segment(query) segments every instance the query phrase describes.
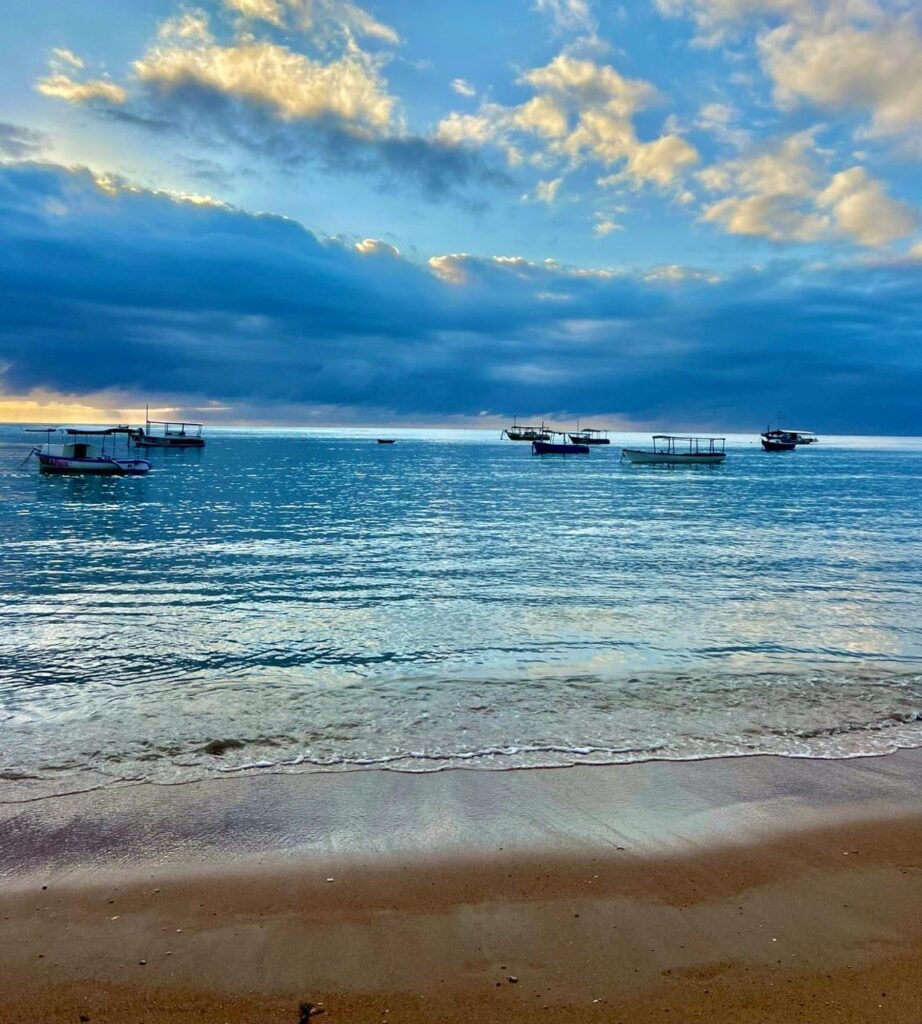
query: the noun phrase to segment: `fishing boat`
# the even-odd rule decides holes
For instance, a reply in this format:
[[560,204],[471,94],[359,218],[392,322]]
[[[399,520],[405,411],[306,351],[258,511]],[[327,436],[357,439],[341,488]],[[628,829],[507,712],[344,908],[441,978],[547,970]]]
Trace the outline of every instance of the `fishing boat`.
[[572,443],[592,446],[607,445],[611,444],[607,430],[588,428],[579,429],[579,425],[576,433],[569,433],[569,438]]
[[[33,456],[37,456],[41,472],[59,474],[128,475],[145,475],[151,468],[151,463],[143,459],[130,458],[128,452],[128,442],[133,433],[132,428],[125,425],[97,430],[66,428],[46,428],[47,438],[44,444],[32,448],[23,465]],[[116,455],[116,440],[120,434],[125,438],[125,457]],[[51,441],[54,435],[63,436],[61,441]]]
[[550,441],[552,432],[542,423],[540,427],[518,425],[514,419],[513,427],[502,430],[500,437],[505,437],[512,441],[523,441],[532,442],[539,441],[546,442]]
[[667,435],[653,435],[651,449],[622,449],[622,457],[633,463],[682,465],[691,464],[719,464],[726,458],[725,438]]
[[[589,446],[581,443],[568,442],[564,440],[557,442],[550,440],[533,440],[532,445],[532,455],[566,455],[589,454]],[[567,438],[563,432],[552,432],[552,436],[556,434],[563,438]]]
[[771,452],[793,451],[797,448],[794,441],[787,441],[770,437],[765,434],[761,435],[761,444],[764,451]]
[[[778,442],[795,446],[816,444],[819,440],[816,434],[810,431],[796,430],[785,428],[768,429],[760,435],[763,441]],[[791,450],[787,448],[766,448],[766,450]]]
[[147,409],[146,414],[146,426],[137,428],[131,433],[135,446],[149,448],[204,448],[205,440],[202,436],[203,423],[151,420]]
[[396,443],[396,439],[378,438],[377,440],[377,444],[382,445],[391,445]]

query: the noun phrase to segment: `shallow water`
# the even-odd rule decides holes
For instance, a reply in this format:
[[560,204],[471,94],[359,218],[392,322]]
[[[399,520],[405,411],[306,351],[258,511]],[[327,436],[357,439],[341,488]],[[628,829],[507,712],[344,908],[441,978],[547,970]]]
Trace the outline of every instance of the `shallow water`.
[[386,448],[362,431],[211,430],[205,451],[153,452],[154,472],[139,480],[50,477],[19,465],[34,435],[0,426],[0,769],[10,796],[140,779],[168,782],[239,770],[337,770],[374,765],[421,771],[456,765],[491,768],[770,752],[845,757],[922,744],[922,621],[922,439],[832,438],[790,454],[763,454],[754,437],[730,438],[728,462],[718,467],[632,466],[618,461],[619,444],[645,441],[626,434],[586,457],[534,458],[526,445],[498,441],[495,432],[405,431]]

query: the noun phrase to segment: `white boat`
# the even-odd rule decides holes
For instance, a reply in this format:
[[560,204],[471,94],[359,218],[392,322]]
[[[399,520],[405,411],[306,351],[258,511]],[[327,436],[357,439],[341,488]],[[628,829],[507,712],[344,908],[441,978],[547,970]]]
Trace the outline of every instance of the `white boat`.
[[[120,426],[97,430],[83,430],[71,428],[48,428],[46,443],[32,448],[26,460],[37,455],[40,472],[58,474],[83,474],[117,476],[146,474],[151,468],[151,463],[143,459],[129,458],[127,452],[128,438],[131,434],[131,427]],[[117,435],[125,435],[126,456],[121,457],[116,454],[115,446]],[[52,435],[62,436],[61,441],[52,441]]]
[[762,439],[771,442],[777,442],[782,444],[801,445],[808,445],[817,443],[819,439],[814,432],[784,428],[767,429],[761,434]]
[[135,429],[131,434],[136,446],[150,448],[204,448],[205,440],[202,436],[203,424],[199,423],[176,421],[164,421],[150,420],[148,411],[146,415],[146,426]]
[[726,457],[725,446],[725,438],[666,435],[654,435],[652,449],[622,449],[622,457],[633,463],[644,464],[669,464],[676,465],[699,464],[717,464],[723,462]]

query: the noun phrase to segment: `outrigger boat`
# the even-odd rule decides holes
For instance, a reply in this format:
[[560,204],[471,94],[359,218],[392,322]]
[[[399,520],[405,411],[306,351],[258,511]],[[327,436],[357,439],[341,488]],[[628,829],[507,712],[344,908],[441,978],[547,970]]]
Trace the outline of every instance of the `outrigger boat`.
[[521,426],[514,420],[513,426],[502,431],[500,438],[505,437],[512,441],[522,441],[533,442],[538,441],[547,442],[551,440],[552,432],[542,423],[540,427],[528,426]]
[[[534,440],[532,444],[532,455],[566,455],[589,454],[589,446],[582,443],[566,443],[566,441],[556,442],[552,441]],[[562,432],[551,432],[563,438],[567,436]]]
[[633,463],[683,465],[687,464],[719,464],[726,458],[725,437],[704,437],[665,435],[653,435],[653,449],[622,449],[622,458],[626,458]]
[[592,446],[603,445],[610,445],[610,441],[607,430],[588,428],[578,428],[576,433],[569,433],[569,438],[572,443]]
[[[151,468],[151,463],[147,460],[128,457],[128,438],[134,434],[130,426],[118,426],[97,430],[66,428],[46,428],[47,438],[43,445],[33,447],[25,461],[34,455],[38,457],[40,471],[44,473],[110,475],[145,475]],[[115,442],[118,435],[125,435],[126,457],[117,457],[115,453]],[[53,434],[64,435],[68,440],[52,443]],[[111,438],[111,450],[107,451],[107,441]],[[99,438],[99,443],[90,440]]]
[[205,446],[205,440],[202,436],[203,423],[150,420],[149,409],[146,413],[146,426],[137,428],[131,433],[135,446],[151,448],[201,448]]
[[819,439],[815,433],[809,431],[795,430],[784,428],[777,428],[773,430],[768,428],[761,435],[763,448],[767,451],[788,451],[799,445],[808,445],[817,443]]

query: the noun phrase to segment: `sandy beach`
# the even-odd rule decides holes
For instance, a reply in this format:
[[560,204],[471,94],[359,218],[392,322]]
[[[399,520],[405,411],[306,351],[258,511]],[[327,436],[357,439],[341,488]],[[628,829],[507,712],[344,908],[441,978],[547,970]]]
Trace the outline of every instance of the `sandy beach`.
[[329,1021],[459,1022],[478,1021],[918,1021],[922,1014],[922,800],[918,787],[922,750],[875,758],[819,762],[768,757],[510,772],[451,772],[422,776],[383,772],[241,778],[171,787],[138,786],[0,805],[0,984],[3,1022],[298,1022],[308,1002]]

